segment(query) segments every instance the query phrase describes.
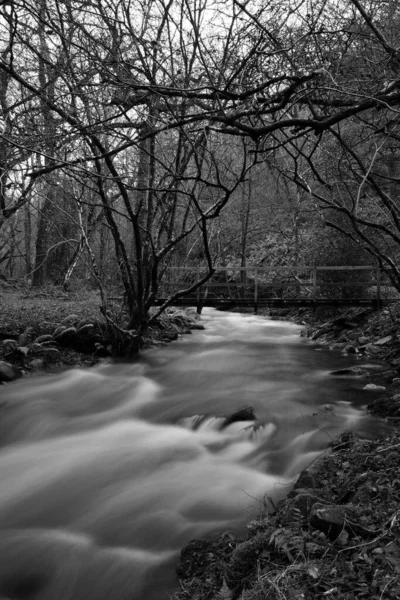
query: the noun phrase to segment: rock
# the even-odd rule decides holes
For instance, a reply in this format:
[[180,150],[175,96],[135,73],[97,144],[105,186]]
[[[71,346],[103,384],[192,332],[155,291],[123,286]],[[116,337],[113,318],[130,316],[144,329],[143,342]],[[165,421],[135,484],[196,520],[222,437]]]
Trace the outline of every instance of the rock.
[[169,332],[167,331],[162,334],[163,339],[170,341],[174,341],[178,339],[178,333],[176,332]]
[[41,344],[48,341],[53,340],[53,336],[50,334],[49,334],[40,335],[40,336],[34,340],[36,344]]
[[332,328],[333,326],[331,322],[325,324],[312,334],[311,339],[315,341],[325,334],[329,332]]
[[52,322],[46,321],[42,321],[40,325],[40,330],[43,334],[45,333],[49,333],[59,326],[57,325],[59,324]]
[[82,318],[76,325],[76,326],[77,332],[85,326],[89,324],[93,325],[89,319],[87,318]]
[[368,390],[372,391],[377,390],[384,390],[387,388],[384,386],[382,386],[371,383],[370,383],[363,387],[364,390]]
[[233,589],[239,589],[243,586],[244,582],[257,568],[259,558],[262,553],[265,558],[265,554],[268,553],[269,538],[270,536],[260,533],[253,538],[238,545],[233,551],[229,562],[226,569],[226,579],[228,586]]
[[28,327],[18,338],[18,345],[21,346],[26,346],[30,343],[35,339],[36,335],[35,331],[33,327]]
[[341,533],[344,530],[353,535],[358,535],[366,539],[374,537],[377,533],[367,529],[356,522],[359,518],[359,512],[355,506],[350,504],[342,506],[332,505],[328,505],[320,503],[313,504],[310,514],[309,521],[311,526],[321,531],[327,535],[332,539],[336,539]]
[[59,325],[54,331],[52,335],[53,335],[54,339],[56,337],[62,332],[66,329],[67,329],[67,327],[63,325]]
[[189,326],[191,330],[205,330],[205,329],[204,325],[197,323],[192,323],[194,324],[190,324]]
[[393,336],[391,335],[389,335],[373,342],[373,345],[377,346],[381,346],[386,344],[392,341],[393,340]]
[[80,319],[78,315],[74,314],[71,314],[63,319],[61,322],[62,325],[66,325],[66,326],[79,323]]
[[87,323],[85,324],[79,328],[77,326],[76,330],[79,336],[85,335],[89,333],[94,331],[94,325],[91,323]]
[[7,340],[3,340],[2,344],[5,346],[9,346],[8,347],[13,349],[17,348],[18,344],[18,343],[16,340],[12,339],[5,339]]
[[0,383],[9,382],[13,381],[21,376],[20,370],[8,363],[4,361],[0,361]]
[[57,362],[60,358],[60,353],[56,348],[52,347],[44,347],[43,350],[45,358],[45,362],[47,363],[52,362]]
[[350,367],[333,371],[329,374],[336,376],[364,376],[368,374],[370,374],[369,373],[368,369],[364,368],[361,366],[354,366]]
[[357,338],[358,343],[362,345],[367,345],[370,340],[370,338],[365,336],[361,336]]
[[345,352],[347,352],[349,354],[357,354],[358,352],[358,351],[356,347],[352,345],[348,345],[347,347],[346,345]]
[[31,361],[30,361],[29,365],[34,369],[40,369],[44,367],[44,360],[40,358],[36,358]]
[[77,333],[75,327],[70,327],[62,330],[59,334],[54,336],[56,341],[61,345],[64,346],[74,346],[75,343],[77,338]]
[[223,429],[235,422],[248,421],[255,421],[256,417],[254,412],[254,408],[250,406],[239,410],[227,417],[221,428]]
[[381,350],[379,347],[370,343],[365,346],[365,351],[370,354],[378,354]]

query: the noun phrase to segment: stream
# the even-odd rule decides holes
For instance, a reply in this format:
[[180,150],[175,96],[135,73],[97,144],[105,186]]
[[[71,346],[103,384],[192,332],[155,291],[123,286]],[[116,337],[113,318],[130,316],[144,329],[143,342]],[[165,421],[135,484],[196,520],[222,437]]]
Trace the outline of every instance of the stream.
[[[145,351],[137,362],[109,363],[88,370],[78,369],[26,378],[0,389],[0,600],[165,600],[176,583],[174,574],[180,550],[189,540],[229,529],[237,531],[288,492],[297,474],[323,451],[337,434],[347,429],[372,438],[386,426],[366,413],[363,406],[377,396],[363,390],[365,379],[331,376],[333,370],[361,363],[357,358],[323,350],[301,337],[299,325],[255,316],[204,309],[201,322],[207,327],[172,344]],[[247,406],[253,407],[257,420],[226,424],[226,417]]]

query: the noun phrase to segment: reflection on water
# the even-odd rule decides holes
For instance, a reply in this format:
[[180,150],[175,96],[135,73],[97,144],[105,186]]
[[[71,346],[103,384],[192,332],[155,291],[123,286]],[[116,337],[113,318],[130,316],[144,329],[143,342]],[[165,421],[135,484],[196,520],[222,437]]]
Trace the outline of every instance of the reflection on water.
[[[0,596],[16,599],[49,600],[130,600],[167,598],[177,552],[188,539],[239,525],[257,514],[266,494],[275,500],[287,492],[297,473],[318,455],[338,432],[349,428],[373,436],[383,425],[365,414],[359,407],[366,399],[362,380],[334,378],[328,372],[355,363],[355,359],[314,350],[315,346],[299,338],[298,326],[254,316],[218,312],[208,309],[202,318],[206,328],[169,346],[146,352],[139,363],[106,365],[90,370],[71,370],[64,373],[32,378],[0,389],[2,396],[0,431]],[[224,425],[225,417],[250,404],[258,419]]]

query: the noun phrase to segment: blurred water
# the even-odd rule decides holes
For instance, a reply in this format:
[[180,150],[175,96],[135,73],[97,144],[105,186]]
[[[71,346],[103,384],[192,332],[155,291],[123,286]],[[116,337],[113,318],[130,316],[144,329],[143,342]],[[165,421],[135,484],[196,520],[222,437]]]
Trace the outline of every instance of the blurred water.
[[[334,378],[329,372],[357,362],[338,353],[318,352],[316,346],[300,338],[298,325],[253,316],[218,312],[208,308],[201,319],[206,328],[171,345],[145,352],[139,362],[102,365],[96,369],[70,371],[31,378],[0,388],[0,596],[24,600],[134,600],[167,598],[179,549],[191,538],[238,526],[259,513],[267,496],[275,500],[287,493],[298,472],[318,455],[336,434],[348,428],[371,437],[385,426],[365,413],[361,406],[372,397],[361,389],[366,383],[356,378]],[[223,429],[224,417],[250,404],[258,417],[255,422],[234,423]]]

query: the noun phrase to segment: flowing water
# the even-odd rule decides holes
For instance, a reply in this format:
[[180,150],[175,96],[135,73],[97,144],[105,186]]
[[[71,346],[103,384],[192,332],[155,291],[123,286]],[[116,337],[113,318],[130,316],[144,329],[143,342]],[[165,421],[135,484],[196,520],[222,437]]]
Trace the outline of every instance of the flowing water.
[[[206,331],[197,331],[169,346],[146,351],[138,362],[103,365],[89,370],[73,370],[26,379],[0,389],[0,598],[39,600],[159,600],[167,598],[174,581],[174,568],[179,550],[189,539],[240,526],[260,513],[268,497],[275,500],[288,492],[298,472],[316,457],[340,431],[350,429],[373,437],[384,425],[363,412],[362,404],[371,400],[371,393],[363,392],[364,380],[331,376],[330,371],[355,363],[356,359],[324,351],[299,336],[299,326],[250,315],[223,313],[207,308],[202,318]],[[235,422],[225,428],[225,417],[251,404],[258,420],[251,422]]]

